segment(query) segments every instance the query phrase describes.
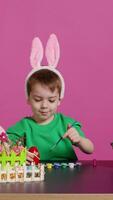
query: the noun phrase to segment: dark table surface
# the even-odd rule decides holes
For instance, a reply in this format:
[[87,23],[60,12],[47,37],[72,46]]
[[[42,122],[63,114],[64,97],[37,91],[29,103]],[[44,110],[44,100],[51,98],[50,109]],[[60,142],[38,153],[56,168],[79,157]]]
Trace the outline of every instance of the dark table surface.
[[46,169],[45,180],[40,182],[34,182],[14,183],[0,183],[0,193],[33,193],[48,194],[52,193],[52,194],[56,193],[63,194],[75,194],[80,193],[78,194],[87,193],[113,193],[113,161],[97,161],[97,165],[95,168],[93,165],[93,161],[82,161],[82,166],[77,168],[71,169],[67,167],[68,168],[64,168],[54,169],[55,168],[50,169]]

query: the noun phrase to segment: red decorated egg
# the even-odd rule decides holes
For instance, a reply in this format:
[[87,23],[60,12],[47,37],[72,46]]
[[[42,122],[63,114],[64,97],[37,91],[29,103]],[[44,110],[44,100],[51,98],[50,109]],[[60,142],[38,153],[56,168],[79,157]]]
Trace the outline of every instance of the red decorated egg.
[[35,165],[37,165],[40,161],[40,157],[37,147],[33,146],[29,148],[29,152],[33,153],[34,155],[33,162],[34,160]]

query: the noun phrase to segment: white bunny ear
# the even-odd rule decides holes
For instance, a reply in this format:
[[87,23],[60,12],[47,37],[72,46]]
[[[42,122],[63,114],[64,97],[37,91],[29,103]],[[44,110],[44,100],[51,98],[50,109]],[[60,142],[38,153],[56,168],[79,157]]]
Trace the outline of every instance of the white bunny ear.
[[59,44],[57,38],[55,34],[51,34],[48,40],[46,47],[45,53],[48,63],[49,67],[50,66],[56,67],[58,63],[60,55],[60,49]]
[[40,67],[43,56],[43,47],[41,42],[39,38],[37,37],[35,37],[32,42],[32,47],[31,51],[30,60],[31,65],[33,68],[38,67]]

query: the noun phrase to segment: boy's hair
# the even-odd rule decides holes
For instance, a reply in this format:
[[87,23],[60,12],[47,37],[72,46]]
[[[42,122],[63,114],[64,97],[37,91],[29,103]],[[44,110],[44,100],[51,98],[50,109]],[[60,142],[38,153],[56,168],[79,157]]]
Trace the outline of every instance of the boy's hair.
[[43,85],[48,87],[53,93],[55,89],[58,89],[59,97],[61,93],[61,90],[62,84],[60,79],[58,75],[52,71],[51,71],[47,69],[40,69],[42,70],[37,71],[31,75],[27,82],[27,93],[29,97],[30,95],[30,93],[34,84],[39,83]]

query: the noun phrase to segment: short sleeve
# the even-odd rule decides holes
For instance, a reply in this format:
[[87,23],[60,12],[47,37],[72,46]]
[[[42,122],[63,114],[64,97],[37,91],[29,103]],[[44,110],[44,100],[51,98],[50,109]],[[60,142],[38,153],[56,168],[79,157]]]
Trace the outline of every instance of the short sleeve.
[[25,136],[25,129],[23,121],[19,121],[21,122],[18,122],[14,125],[8,128],[6,131],[7,134],[9,139],[15,143],[16,141]]
[[82,125],[80,124],[82,123],[76,122],[74,126],[75,128],[78,132],[81,137],[85,137],[85,135],[83,131],[81,129]]

